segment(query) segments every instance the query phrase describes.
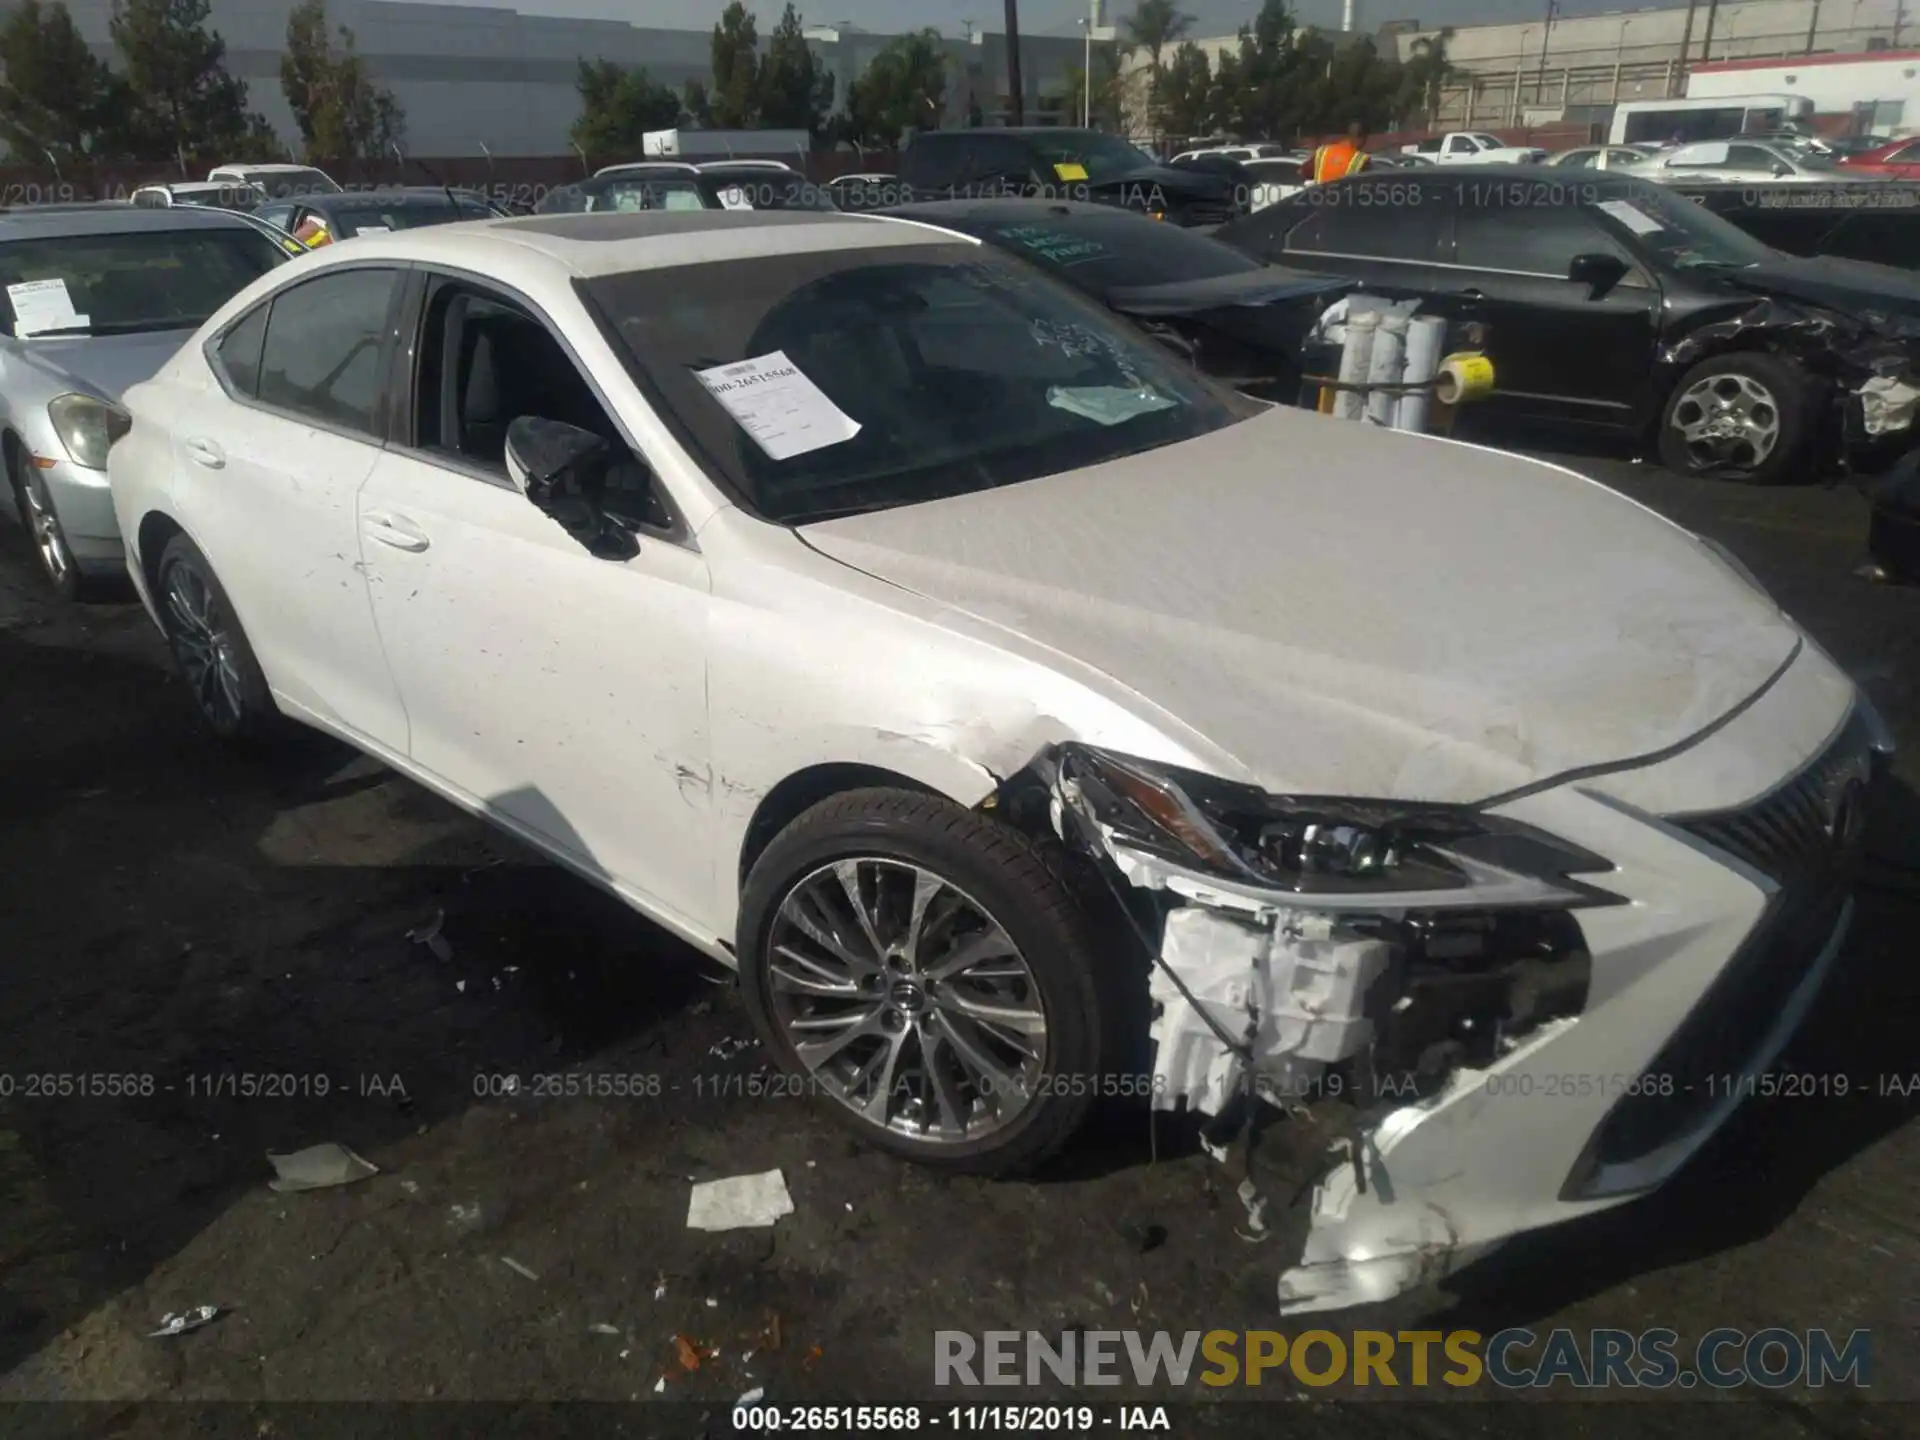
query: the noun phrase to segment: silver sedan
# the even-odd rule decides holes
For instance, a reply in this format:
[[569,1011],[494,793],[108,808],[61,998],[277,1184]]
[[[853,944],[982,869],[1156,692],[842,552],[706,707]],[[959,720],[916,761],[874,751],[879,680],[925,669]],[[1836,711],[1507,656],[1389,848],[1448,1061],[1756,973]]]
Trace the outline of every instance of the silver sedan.
[[288,258],[284,250],[247,219],[209,209],[101,205],[0,211],[0,475],[0,509],[9,509],[30,529],[41,567],[58,593],[79,599],[97,582],[124,574],[124,556],[104,473],[107,451],[129,422],[117,402],[128,386],[151,377],[197,327],[239,289]]

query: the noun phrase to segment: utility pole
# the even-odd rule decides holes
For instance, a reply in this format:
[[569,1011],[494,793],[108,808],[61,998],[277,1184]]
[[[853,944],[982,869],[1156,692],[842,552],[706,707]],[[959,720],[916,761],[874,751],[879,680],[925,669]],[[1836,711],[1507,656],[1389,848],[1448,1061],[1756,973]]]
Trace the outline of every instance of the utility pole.
[[[1692,33],[1697,0],[1688,0],[1686,15],[1679,55],[1680,64],[1679,68],[1680,84],[1683,89],[1685,82],[1684,77],[1689,58]],[[1669,84],[1669,91],[1673,91],[1673,85]],[[1673,98],[1670,92],[1669,98]]]
[[1551,29],[1557,9],[1557,0],[1548,0],[1544,21],[1535,92],[1536,106],[1543,101],[1548,49]]
[[1018,0],[1005,0],[1005,21],[1010,109],[1009,122],[1016,127],[1024,124],[1024,100],[1019,51]]
[[1715,22],[1719,0],[1709,0],[1706,21],[1701,57],[1703,64],[1711,61],[1711,47]]

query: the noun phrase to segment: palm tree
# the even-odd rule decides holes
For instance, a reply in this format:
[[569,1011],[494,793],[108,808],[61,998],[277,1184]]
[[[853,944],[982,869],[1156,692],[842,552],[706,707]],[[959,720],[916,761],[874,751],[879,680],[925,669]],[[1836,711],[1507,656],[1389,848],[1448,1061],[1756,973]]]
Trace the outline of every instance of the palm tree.
[[1447,53],[1448,46],[1456,34],[1453,28],[1447,27],[1415,39],[1410,46],[1411,56],[1405,68],[1404,100],[1415,101],[1423,111],[1426,122],[1432,124],[1440,106],[1442,87],[1465,73],[1451,63]]
[[1123,24],[1125,45],[1129,51],[1146,50],[1150,59],[1149,86],[1149,124],[1157,139],[1159,120],[1159,93],[1162,71],[1162,56],[1167,47],[1186,37],[1194,26],[1194,16],[1178,9],[1175,0],[1140,0],[1133,13]]

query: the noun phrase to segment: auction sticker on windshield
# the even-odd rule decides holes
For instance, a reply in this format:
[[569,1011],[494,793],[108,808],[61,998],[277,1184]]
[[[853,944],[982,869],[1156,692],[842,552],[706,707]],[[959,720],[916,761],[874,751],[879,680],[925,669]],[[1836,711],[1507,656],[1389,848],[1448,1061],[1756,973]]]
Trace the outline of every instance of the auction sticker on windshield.
[[22,338],[46,331],[88,327],[89,317],[75,312],[64,278],[53,278],[9,284],[6,292],[14,312],[16,337]]
[[1597,203],[1597,208],[1622,224],[1637,235],[1649,235],[1659,232],[1665,228],[1659,221],[1627,200],[1605,200]]
[[862,427],[839,409],[826,394],[779,350],[768,354],[695,372],[697,378],[772,460],[783,460],[853,439]]

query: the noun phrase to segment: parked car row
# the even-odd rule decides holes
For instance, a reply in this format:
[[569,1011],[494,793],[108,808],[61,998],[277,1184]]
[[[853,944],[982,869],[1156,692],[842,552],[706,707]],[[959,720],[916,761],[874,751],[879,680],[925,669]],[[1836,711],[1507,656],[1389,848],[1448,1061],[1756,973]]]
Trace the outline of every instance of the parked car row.
[[[1783,255],[1671,189],[1593,172],[1571,181],[1561,168],[1500,166],[1425,177],[1363,175],[1317,188],[1217,231],[1217,238],[1260,260],[1353,278],[1367,293],[1420,299],[1423,311],[1485,324],[1498,387],[1482,408],[1489,418],[1609,431],[1645,447],[1679,472],[1768,483],[1806,477],[1846,458],[1847,409],[1860,385],[1885,362],[1904,372],[1910,335],[1920,335],[1920,281],[1904,272],[1829,258],[1811,260]],[[1873,464],[1882,445],[1855,456]]]
[[[247,284],[126,401],[107,464],[130,573],[216,735],[257,742],[288,716],[334,734],[531,844],[737,971],[767,1052],[856,1134],[901,1156],[954,1169],[1013,1173],[1069,1144],[1107,1075],[1224,1125],[1238,1096],[1285,1098],[1275,1142],[1294,1146],[1317,1188],[1304,1240],[1278,1259],[1281,1307],[1300,1312],[1387,1298],[1534,1227],[1622,1202],[1662,1184],[1728,1117],[1738,1093],[1707,1078],[1765,1069],[1825,979],[1851,914],[1845,886],[1884,732],[1852,684],[1732,562],[1678,526],[1553,465],[1264,405],[1212,380],[1068,283],[1154,233],[1205,249],[1207,238],[1108,209],[954,202],[905,217],[725,210],[543,216],[376,234],[307,254]],[[1568,1070],[1668,1077],[1662,1086],[1551,1087]],[[1474,1105],[1495,1070],[1528,1105]],[[1245,269],[1214,277],[1239,302]]]

